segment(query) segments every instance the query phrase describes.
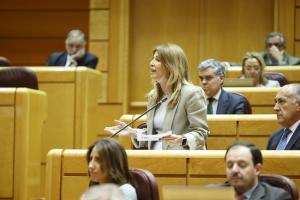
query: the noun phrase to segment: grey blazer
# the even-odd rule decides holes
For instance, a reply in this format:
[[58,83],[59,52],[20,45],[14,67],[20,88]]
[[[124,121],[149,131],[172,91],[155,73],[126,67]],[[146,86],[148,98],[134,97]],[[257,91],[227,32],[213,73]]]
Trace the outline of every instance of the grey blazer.
[[[206,113],[206,104],[205,95],[203,91],[200,87],[187,83],[183,85],[181,90],[178,102],[174,108],[167,108],[166,114],[164,119],[164,123],[163,132],[171,131],[173,134],[184,135],[187,139],[188,149],[193,150],[197,149],[202,150],[206,149],[206,144],[208,133],[208,129]],[[153,126],[154,110],[153,110],[148,113],[147,118],[147,130],[143,133],[151,135],[154,134]],[[135,140],[133,140],[133,144],[138,148],[145,146],[149,149],[152,149],[153,142],[138,142]],[[177,144],[163,143],[163,149],[178,149],[176,150],[186,149],[182,146]]]
[[292,200],[292,198],[288,192],[281,188],[275,187],[263,182],[259,182],[257,187],[254,190],[249,200]]

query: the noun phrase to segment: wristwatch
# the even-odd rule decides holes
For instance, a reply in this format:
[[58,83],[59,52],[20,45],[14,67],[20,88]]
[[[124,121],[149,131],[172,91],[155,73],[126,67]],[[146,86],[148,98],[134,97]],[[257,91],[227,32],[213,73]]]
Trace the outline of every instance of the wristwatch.
[[186,146],[187,144],[187,138],[184,136],[182,136],[182,146]]

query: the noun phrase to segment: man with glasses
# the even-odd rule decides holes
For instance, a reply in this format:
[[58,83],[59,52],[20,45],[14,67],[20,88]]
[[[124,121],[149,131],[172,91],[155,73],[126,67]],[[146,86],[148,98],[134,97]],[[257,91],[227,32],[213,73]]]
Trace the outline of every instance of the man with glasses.
[[279,66],[286,65],[300,65],[300,59],[296,57],[291,56],[285,51],[286,47],[286,39],[284,35],[282,33],[278,32],[270,32],[266,37],[265,44],[266,52],[263,52],[261,56],[262,56],[267,66],[274,66],[281,65]]
[[243,96],[239,94],[235,93],[230,93],[223,90],[222,88],[225,76],[225,69],[223,65],[218,61],[214,59],[209,59],[200,63],[198,67],[199,72],[200,84],[205,93],[207,97],[207,114],[249,114],[249,108],[250,106],[247,99]]
[[62,52],[56,52],[51,55],[48,61],[48,66],[63,66],[67,67],[84,66],[94,69],[95,69],[98,62],[98,58],[94,55],[85,51],[86,42],[84,33],[79,30],[71,30],[68,34],[66,39],[65,41],[65,45],[66,51]]

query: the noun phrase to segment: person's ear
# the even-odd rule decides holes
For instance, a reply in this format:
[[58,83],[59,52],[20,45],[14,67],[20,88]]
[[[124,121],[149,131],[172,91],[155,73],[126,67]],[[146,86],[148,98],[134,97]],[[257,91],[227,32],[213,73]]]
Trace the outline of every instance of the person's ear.
[[222,86],[224,82],[224,80],[225,77],[224,76],[219,76]]
[[262,168],[262,165],[263,164],[259,163],[255,165],[256,175],[259,175],[261,172]]

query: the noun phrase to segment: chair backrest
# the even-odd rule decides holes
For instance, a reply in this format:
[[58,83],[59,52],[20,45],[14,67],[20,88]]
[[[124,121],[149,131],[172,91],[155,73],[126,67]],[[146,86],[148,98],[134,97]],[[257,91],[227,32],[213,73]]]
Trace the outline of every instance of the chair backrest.
[[244,110],[245,108],[245,113],[243,114],[252,114],[252,108],[250,103],[248,99],[243,95],[239,93],[235,92],[234,93],[234,94],[244,97],[246,101],[245,102],[245,106]]
[[7,67],[9,68],[4,68],[0,70],[0,87],[25,87],[33,89],[38,89],[38,81],[35,72],[27,68],[21,67]]
[[139,200],[159,200],[159,196],[158,187],[155,177],[151,174],[153,173],[143,169],[133,168],[131,170],[130,168],[130,173],[134,179],[136,183],[136,188],[138,199]]
[[287,177],[281,175],[269,174],[262,174],[259,176],[259,180],[267,183],[273,186],[281,188],[289,192],[293,200],[298,200],[299,198],[299,194],[296,186],[292,180]]
[[278,81],[281,87],[287,84],[289,84],[289,82],[285,76],[285,75],[279,72],[264,72],[264,77],[269,80],[274,80]]

